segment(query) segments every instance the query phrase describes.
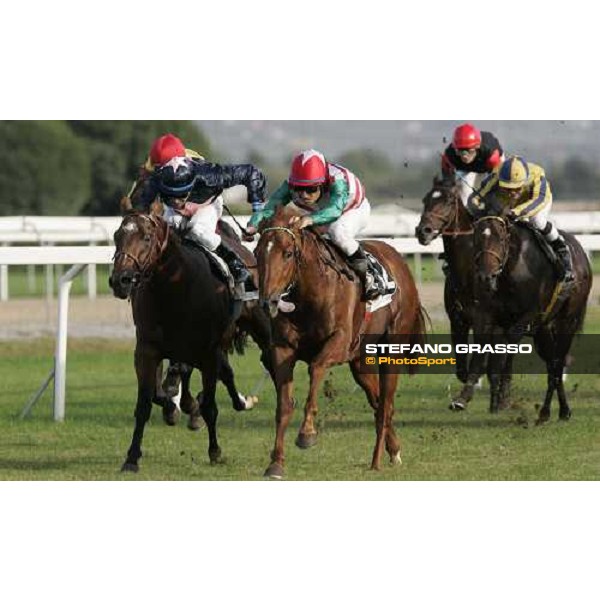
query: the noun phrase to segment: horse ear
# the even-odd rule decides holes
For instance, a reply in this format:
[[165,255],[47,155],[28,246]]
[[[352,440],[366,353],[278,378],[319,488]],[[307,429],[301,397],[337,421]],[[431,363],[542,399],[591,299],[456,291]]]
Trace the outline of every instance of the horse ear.
[[158,217],[162,217],[164,213],[164,206],[160,200],[156,199],[157,200],[154,200],[150,207],[150,215]]
[[132,212],[133,212],[133,207],[131,199],[129,196],[126,196],[121,199],[120,203],[121,213],[124,215],[126,215]]

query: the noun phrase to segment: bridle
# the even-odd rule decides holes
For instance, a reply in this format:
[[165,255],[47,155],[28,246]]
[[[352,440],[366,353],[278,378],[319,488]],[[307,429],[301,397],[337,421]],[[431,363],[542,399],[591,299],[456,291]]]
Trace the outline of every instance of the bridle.
[[154,228],[153,244],[149,251],[145,261],[142,263],[139,258],[127,252],[121,251],[117,249],[113,258],[114,262],[124,258],[131,260],[137,269],[137,273],[142,279],[149,278],[151,268],[163,254],[169,242],[170,228],[166,226],[166,233],[164,238],[161,242],[159,234],[161,221],[158,217],[139,213],[126,218],[120,228],[121,231],[128,218],[140,218],[151,223]]
[[[455,237],[473,235],[474,229],[463,230],[459,229],[460,208],[459,203],[461,201],[457,193],[451,193],[454,205],[453,217],[445,227],[438,235],[442,235],[444,237]],[[428,212],[429,217],[437,218],[443,223],[446,219],[448,217],[432,210]],[[435,190],[431,193],[439,192],[439,190]]]
[[261,241],[265,239],[265,235],[269,233],[279,232],[283,232],[292,237],[294,244],[294,272],[290,283],[281,295],[282,297],[288,295],[296,286],[298,282],[301,258],[301,250],[300,243],[296,234],[293,230],[287,227],[279,226],[275,226],[273,227],[265,228],[261,233]]
[[501,223],[503,232],[500,237],[500,244],[503,250],[503,255],[501,255],[496,251],[489,249],[480,250],[474,257],[474,263],[477,264],[480,258],[485,255],[488,254],[496,258],[501,267],[491,276],[496,277],[502,273],[508,261],[509,255],[509,249],[507,243],[506,243],[509,238],[509,225],[507,221],[501,217],[495,216],[486,216],[479,219],[475,222],[475,229],[484,221],[495,221]]

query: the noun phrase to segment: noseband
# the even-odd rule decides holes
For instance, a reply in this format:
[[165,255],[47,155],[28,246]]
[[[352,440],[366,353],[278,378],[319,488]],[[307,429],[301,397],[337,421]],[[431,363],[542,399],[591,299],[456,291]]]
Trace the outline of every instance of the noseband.
[[501,222],[503,231],[500,241],[500,244],[503,251],[503,255],[501,255],[495,251],[490,249],[481,250],[475,254],[474,263],[477,264],[480,258],[486,254],[490,255],[497,259],[497,260],[501,267],[492,275],[496,277],[502,273],[508,261],[509,253],[509,248],[507,242],[509,238],[509,225],[505,219],[495,216],[485,216],[476,221],[475,228],[477,228],[483,221],[492,221]]
[[[447,237],[454,237],[472,235],[474,232],[473,228],[466,230],[459,230],[459,203],[461,201],[457,193],[452,193],[454,208],[454,218],[450,220],[450,223],[441,231],[441,235]],[[433,210],[429,212],[429,216],[438,219],[443,222],[446,220],[446,215],[443,215]],[[440,190],[434,190],[434,192]]]

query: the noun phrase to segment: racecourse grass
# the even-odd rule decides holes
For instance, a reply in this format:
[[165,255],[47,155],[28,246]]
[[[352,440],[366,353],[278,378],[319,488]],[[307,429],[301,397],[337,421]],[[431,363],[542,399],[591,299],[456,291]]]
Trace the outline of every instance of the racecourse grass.
[[[305,452],[294,447],[307,389],[306,367],[298,366],[296,396],[300,400],[286,439],[286,476],[287,480],[404,481],[415,480],[462,481],[513,480],[599,480],[600,476],[600,376],[569,376],[567,386],[574,415],[570,423],[558,423],[556,400],[551,423],[536,427],[536,407],[541,403],[546,385],[544,376],[516,376],[513,395],[514,407],[498,416],[489,415],[487,389],[480,390],[466,413],[455,414],[448,410],[449,399],[460,389],[454,377],[419,374],[411,379],[403,376],[396,400],[396,424],[402,440],[404,465],[396,467],[386,464],[380,473],[368,470],[375,438],[373,418],[362,392],[357,390],[346,366],[331,371],[328,398],[320,398],[319,445]],[[258,406],[249,413],[235,414],[223,388],[219,387],[219,431],[225,462],[217,466],[208,465],[206,429],[192,434],[182,422],[174,428],[165,427],[157,407],[147,427],[140,473],[133,475],[119,472],[131,438],[136,385],[132,363],[133,341],[70,340],[67,385],[67,414],[65,423],[57,424],[52,421],[52,393],[49,389],[26,420],[17,418],[22,408],[43,381],[52,367],[53,339],[0,343],[0,480],[262,480],[274,439],[275,396],[270,384],[265,386]],[[232,357],[240,390],[248,393],[260,377],[257,352],[252,346],[244,357]],[[600,307],[591,307],[585,331],[600,332]]]

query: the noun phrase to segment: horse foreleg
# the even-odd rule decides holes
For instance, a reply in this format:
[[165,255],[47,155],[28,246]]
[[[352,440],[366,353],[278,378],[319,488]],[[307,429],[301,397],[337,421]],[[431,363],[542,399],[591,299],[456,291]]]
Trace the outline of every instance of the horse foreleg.
[[[451,319],[451,337],[454,347],[460,344],[464,344],[468,343],[469,333],[470,326],[467,323],[466,325],[461,317]],[[456,359],[456,375],[461,383],[466,384],[468,380],[469,372],[469,365],[468,356],[464,354],[457,354]]]
[[379,379],[380,385],[380,400],[375,414],[376,436],[376,441],[371,468],[380,471],[384,449],[384,443],[393,464],[401,464],[401,459],[400,444],[393,426],[394,406],[394,400],[399,374],[391,372],[388,366],[382,365],[380,369]]
[[[181,365],[170,364],[164,383],[162,380],[163,368],[163,361],[160,361],[157,370],[157,398],[154,402],[162,406],[162,413],[164,422],[170,426],[175,426],[178,422],[181,415],[181,411],[172,399],[178,394],[180,373],[179,369]],[[176,374],[177,382],[176,386],[172,386],[172,378],[175,377],[173,370],[176,370]]]
[[200,409],[201,414],[207,426],[209,441],[208,453],[211,465],[217,464],[221,458],[221,450],[218,444],[216,422],[217,424],[218,410],[216,400],[216,392],[218,368],[219,359],[218,355],[208,359],[202,366],[203,400]]
[[151,348],[141,348],[137,345],[135,353],[135,365],[138,384],[138,393],[135,414],[135,426],[132,440],[122,471],[136,472],[140,469],[138,463],[142,455],[141,447],[145,426],[151,415],[152,403],[156,393],[156,379],[157,369],[160,361],[157,352]]
[[264,476],[272,479],[282,479],[284,474],[284,442],[285,434],[294,410],[293,389],[293,374],[296,361],[295,350],[288,348],[276,347],[273,352],[273,363],[276,377],[275,382],[277,393],[276,426],[276,434],[275,445],[271,457],[271,463]]
[[181,371],[180,375],[181,381],[181,394],[180,403],[181,411],[189,416],[188,423],[188,428],[193,431],[200,430],[203,426],[200,411],[200,404],[196,398],[192,395],[191,388],[191,380],[193,372],[193,368],[186,365],[181,365],[184,367]]
[[302,424],[295,444],[302,449],[307,449],[316,445],[318,434],[315,423],[318,412],[318,393],[324,377],[326,373],[326,367],[322,364],[311,363],[309,370],[310,381],[309,392],[304,411],[304,419]]

